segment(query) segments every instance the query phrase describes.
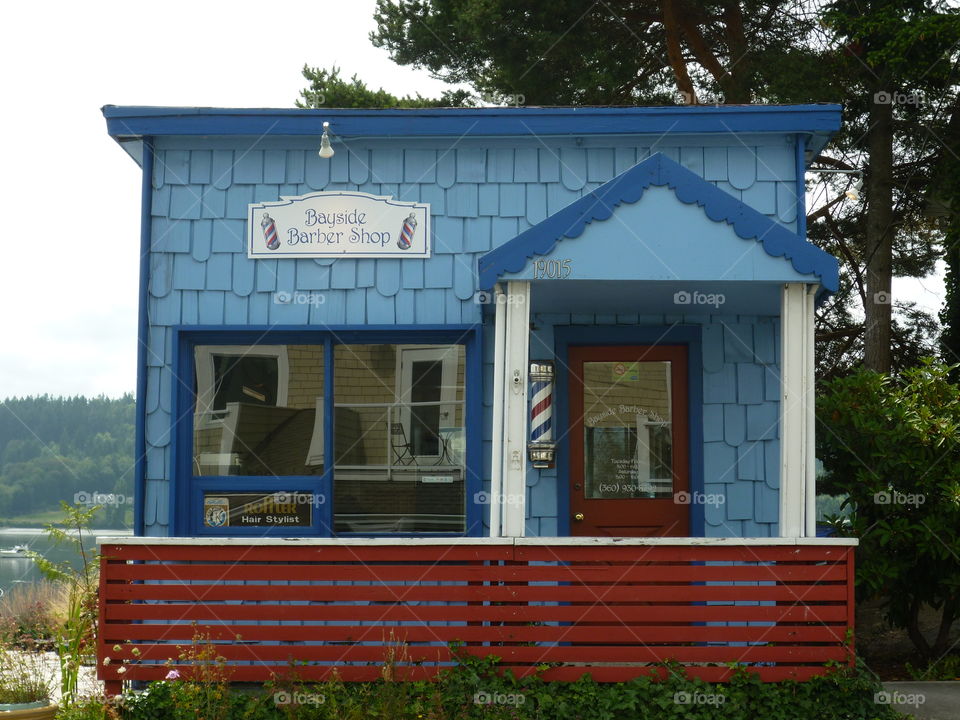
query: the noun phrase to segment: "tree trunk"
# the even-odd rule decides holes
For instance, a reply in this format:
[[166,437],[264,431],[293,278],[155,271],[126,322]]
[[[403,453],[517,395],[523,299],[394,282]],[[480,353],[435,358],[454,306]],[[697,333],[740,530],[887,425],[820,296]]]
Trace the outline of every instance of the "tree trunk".
[[931,653],[934,661],[938,660],[944,656],[949,650],[948,644],[950,632],[952,628],[956,615],[957,607],[957,599],[955,598],[945,601],[941,611],[941,617],[937,635],[932,646]]
[[[934,180],[927,191],[927,205],[942,205],[948,213],[944,242],[944,256],[947,271],[945,282],[945,304],[940,316],[942,326],[941,347],[945,361],[952,364],[960,362],[960,160],[955,153],[955,148],[960,148],[960,94],[955,99],[946,134],[943,138],[941,156],[933,176]],[[960,377],[960,373],[956,369],[951,375],[956,380]]]
[[914,645],[921,657],[925,659],[930,657],[930,646],[920,630],[919,625],[919,616],[922,604],[915,596],[911,603],[907,620],[906,627],[908,636]]
[[668,56],[679,92],[684,98],[684,104],[691,105],[698,104],[694,86],[687,70],[680,43],[680,33],[677,21],[675,0],[662,0],[662,17],[665,31]]
[[867,189],[866,250],[866,287],[864,353],[864,363],[867,368],[884,373],[890,372],[891,364],[891,300],[893,225],[892,171],[893,163],[893,106],[889,87],[881,80],[872,84],[871,91],[868,134],[869,166],[865,184]]

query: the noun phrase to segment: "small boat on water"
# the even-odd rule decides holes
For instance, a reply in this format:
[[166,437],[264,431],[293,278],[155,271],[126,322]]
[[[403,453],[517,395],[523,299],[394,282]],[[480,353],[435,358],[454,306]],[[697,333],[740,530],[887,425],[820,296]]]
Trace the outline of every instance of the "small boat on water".
[[11,548],[4,548],[0,549],[0,558],[7,557],[24,557],[29,549],[27,545],[19,544],[14,546]]

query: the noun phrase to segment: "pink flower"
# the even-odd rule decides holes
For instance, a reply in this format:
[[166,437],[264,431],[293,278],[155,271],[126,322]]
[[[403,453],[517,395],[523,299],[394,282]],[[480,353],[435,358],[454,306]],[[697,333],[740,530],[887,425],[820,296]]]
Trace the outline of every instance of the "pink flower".
[[179,678],[180,674],[178,670],[172,668],[165,677],[166,680],[174,680]]

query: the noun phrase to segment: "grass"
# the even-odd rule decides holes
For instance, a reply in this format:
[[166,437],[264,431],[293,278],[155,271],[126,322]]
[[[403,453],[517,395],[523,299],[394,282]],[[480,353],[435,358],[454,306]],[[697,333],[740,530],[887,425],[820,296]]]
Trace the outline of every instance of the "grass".
[[0,644],[7,643],[18,645],[25,643],[49,643],[56,634],[56,629],[65,623],[68,598],[68,589],[64,584],[45,581],[32,583],[26,583],[15,586],[0,599]]

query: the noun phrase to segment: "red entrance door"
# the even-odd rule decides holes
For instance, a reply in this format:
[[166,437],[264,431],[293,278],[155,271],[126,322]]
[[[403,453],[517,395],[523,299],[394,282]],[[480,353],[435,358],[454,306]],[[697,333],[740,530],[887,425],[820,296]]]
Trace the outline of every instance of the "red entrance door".
[[687,352],[684,346],[602,346],[569,348],[570,398],[570,486],[571,534],[577,536],[685,536],[689,534],[689,491],[687,391]]

